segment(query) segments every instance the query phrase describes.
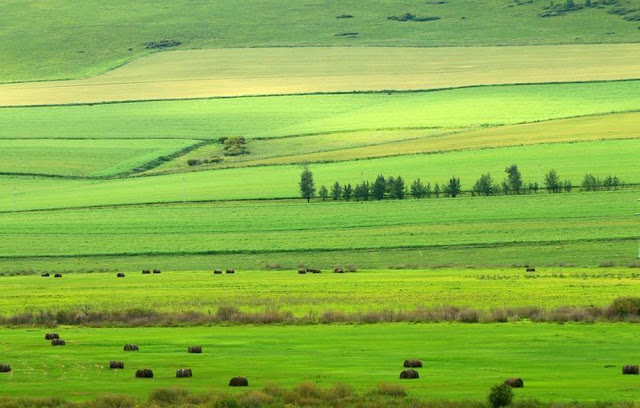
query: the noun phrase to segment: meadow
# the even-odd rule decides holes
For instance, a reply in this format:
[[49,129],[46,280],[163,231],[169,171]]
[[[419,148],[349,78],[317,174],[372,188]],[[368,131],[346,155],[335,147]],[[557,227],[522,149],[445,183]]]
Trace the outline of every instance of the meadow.
[[[516,375],[524,379],[525,388],[516,390],[516,399],[531,398],[560,401],[633,400],[638,392],[637,377],[621,375],[621,365],[635,363],[637,358],[634,346],[639,330],[636,325],[622,324],[585,325],[575,324],[562,325],[518,323],[478,325],[447,324],[415,325],[409,324],[301,326],[110,329],[60,327],[56,329],[67,342],[65,347],[52,347],[44,338],[45,329],[4,329],[0,347],[3,360],[12,364],[13,374],[0,376],[4,396],[64,396],[78,401],[117,389],[120,393],[146,398],[152,389],[177,385],[196,392],[215,391],[239,392],[226,386],[232,376],[243,375],[249,378],[250,389],[258,389],[270,382],[290,387],[304,381],[312,381],[324,387],[341,381],[359,391],[370,389],[379,382],[405,385],[410,396],[434,400],[443,399],[483,401],[490,386]],[[421,358],[426,366],[419,370],[421,378],[415,381],[398,380],[402,362],[408,358]],[[154,379],[134,379],[134,371],[139,368],[153,368]],[[189,379],[175,379],[175,369],[190,367],[195,375]],[[109,360],[124,360],[125,370],[108,370]],[[124,353],[121,349],[125,343],[137,343],[141,351]],[[203,345],[203,354],[187,354],[187,346]]]
[[66,139],[1,139],[0,146],[2,153],[2,162],[0,166],[0,171],[4,174],[30,174],[84,177],[93,177],[121,175],[142,167],[162,156],[168,156],[199,142],[181,139],[167,140],[137,139],[133,140],[83,139],[70,140]]
[[639,81],[605,82],[491,86],[424,92],[284,96],[174,101],[166,101],[70,106],[6,108],[0,109],[0,138],[150,138],[217,139],[221,137],[242,136],[249,138],[265,138],[344,131],[405,128],[453,128],[510,124],[606,113],[636,110],[640,109]]
[[[116,0],[107,6],[96,0],[85,1],[80,8],[71,0],[52,2],[9,0],[0,4],[0,26],[5,27],[0,52],[5,57],[0,69],[0,81],[9,82],[87,77],[102,73],[162,48],[147,48],[147,44],[165,39],[180,42],[179,49],[246,47],[329,46],[417,46],[421,47],[609,43],[638,43],[637,23],[624,20],[621,16],[607,13],[615,4],[594,1],[594,7],[582,9],[559,17],[543,18],[539,15],[549,3],[543,1],[517,2],[506,0],[493,1],[432,3],[412,0],[400,4],[388,0],[365,4],[355,1],[314,1],[303,4],[266,3],[254,0],[245,3],[243,10],[230,0],[195,3],[185,0],[159,5],[152,1],[129,2],[124,0]],[[404,13],[440,17],[434,22],[403,22],[388,20],[388,16],[398,16]],[[632,9],[638,5],[637,0],[626,0],[620,4]],[[335,18],[349,14],[354,18]],[[359,33],[355,35],[339,35],[345,33]]]
[[155,53],[98,76],[80,80],[18,83],[0,85],[0,106],[90,103],[116,101],[203,98],[217,96],[263,95],[395,90],[420,90],[496,84],[630,79],[639,77],[640,44],[592,44],[587,45],[526,46],[522,47],[442,47],[438,48],[378,47],[302,47],[219,49],[195,50]]

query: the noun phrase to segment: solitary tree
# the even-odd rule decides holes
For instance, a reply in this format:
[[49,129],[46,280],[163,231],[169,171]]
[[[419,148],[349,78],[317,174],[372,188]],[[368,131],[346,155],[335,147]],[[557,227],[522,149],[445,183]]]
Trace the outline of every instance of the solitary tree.
[[453,176],[449,181],[445,188],[446,192],[446,194],[452,197],[455,197],[459,195],[461,191],[461,186],[460,179]]
[[554,193],[558,193],[562,191],[562,184],[556,171],[552,168],[545,176],[545,185],[548,191]]
[[517,165],[514,164],[504,169],[507,174],[507,178],[506,182],[508,186],[510,191],[515,194],[519,194],[522,192],[523,184],[522,177]]
[[488,196],[494,193],[494,189],[493,180],[489,173],[481,175],[474,185],[473,191],[479,195],[483,195]]
[[333,185],[331,189],[331,195],[333,200],[337,200],[341,198],[342,194],[342,188],[339,182],[336,181]]
[[300,184],[299,182],[301,197],[307,199],[307,203],[311,201],[309,200],[315,196],[315,189],[312,172],[306,166],[301,174]]
[[386,184],[384,176],[380,175],[379,175],[374,182],[371,187],[371,193],[372,197],[378,200],[382,200],[384,196],[386,188]]
[[327,188],[323,184],[319,190],[319,195],[324,202],[328,197],[329,193]]
[[343,197],[345,201],[350,201],[353,191],[351,184],[347,184],[343,189]]

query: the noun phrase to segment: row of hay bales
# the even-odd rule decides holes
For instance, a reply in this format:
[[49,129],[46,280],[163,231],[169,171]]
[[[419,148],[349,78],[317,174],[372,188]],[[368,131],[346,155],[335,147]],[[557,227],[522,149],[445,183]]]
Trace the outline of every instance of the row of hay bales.
[[[212,274],[219,275],[223,274],[223,271],[220,269],[215,269]],[[235,269],[226,269],[225,272],[227,274],[235,274]]]
[[[321,269],[313,268],[302,268],[298,270],[298,274],[305,274],[309,273],[318,274],[322,272]],[[334,269],[334,273],[345,273],[345,269],[341,267],[335,267]],[[351,272],[355,271],[355,269],[351,270],[347,269],[346,272]]]

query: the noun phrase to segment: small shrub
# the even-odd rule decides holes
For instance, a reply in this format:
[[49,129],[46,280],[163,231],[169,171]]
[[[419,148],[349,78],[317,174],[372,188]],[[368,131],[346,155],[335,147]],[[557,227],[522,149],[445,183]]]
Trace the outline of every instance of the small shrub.
[[148,42],[144,44],[146,49],[160,49],[178,46],[182,43],[179,40],[163,39],[161,40]]
[[512,388],[506,384],[500,384],[492,387],[488,396],[488,401],[491,407],[497,408],[502,407],[508,406],[512,402],[514,395]]
[[189,159],[187,162],[188,165],[190,166],[194,166],[201,165],[202,163],[202,161],[198,159]]
[[336,16],[337,19],[348,19],[353,18],[353,15],[345,14],[340,15]]
[[608,310],[611,315],[620,317],[635,316],[640,315],[640,297],[620,297],[613,300]]
[[401,385],[397,384],[385,383],[381,383],[376,386],[376,392],[381,395],[383,395],[401,398],[407,395],[405,388]]
[[137,401],[133,398],[125,395],[107,394],[108,395],[103,395],[96,398],[94,406],[96,408],[133,408],[137,405]]

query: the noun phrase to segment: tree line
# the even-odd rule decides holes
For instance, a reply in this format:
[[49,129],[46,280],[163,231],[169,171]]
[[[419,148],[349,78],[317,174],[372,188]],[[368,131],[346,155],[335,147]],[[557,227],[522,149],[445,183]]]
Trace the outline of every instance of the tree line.
[[[378,175],[374,181],[364,181],[354,185],[337,181],[329,187],[323,185],[316,191],[312,173],[306,166],[302,172],[299,185],[301,196],[309,201],[317,196],[323,200],[341,200],[348,201],[352,200],[361,201],[389,199],[403,199],[408,196],[416,198],[423,198],[456,197],[463,193],[462,185],[459,178],[454,176],[444,183],[425,183],[419,178],[408,185],[401,176],[390,176]],[[469,191],[472,196],[483,196],[537,193],[542,187],[536,182],[524,182],[518,165],[514,164],[505,168],[506,178],[500,182],[494,180],[490,173],[482,174],[477,180]],[[623,186],[622,181],[616,176],[611,175],[600,178],[589,173],[584,176],[581,186],[583,191],[615,190]],[[544,175],[544,189],[551,193],[571,192],[574,187],[570,180],[562,180],[554,168]]]

